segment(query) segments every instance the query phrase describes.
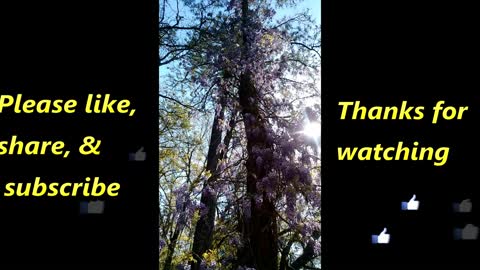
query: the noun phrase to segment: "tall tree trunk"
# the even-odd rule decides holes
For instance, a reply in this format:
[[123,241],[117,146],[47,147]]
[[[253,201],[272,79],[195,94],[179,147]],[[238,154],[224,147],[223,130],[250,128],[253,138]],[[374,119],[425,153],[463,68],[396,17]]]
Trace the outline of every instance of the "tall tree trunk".
[[[245,251],[244,254],[249,256],[244,260],[247,266],[253,267],[257,270],[276,270],[278,262],[278,247],[276,213],[273,204],[265,194],[257,194],[257,181],[266,176],[270,167],[271,160],[264,158],[262,166],[257,166],[256,159],[253,149],[270,149],[273,147],[266,141],[266,134],[265,123],[259,112],[256,90],[251,79],[251,75],[249,73],[242,75],[239,94],[245,128],[247,132],[247,147],[248,157],[246,165],[247,171],[247,196],[249,196],[251,201],[251,215],[247,222],[245,231],[247,235],[249,242],[246,247],[251,249],[250,252]],[[255,199],[256,195],[262,198],[261,202]]]
[[219,114],[215,116],[212,127],[208,152],[206,169],[211,173],[211,176],[206,180],[201,197],[201,202],[207,209],[207,213],[201,216],[197,222],[195,229],[194,239],[192,247],[192,254],[195,260],[191,262],[191,270],[199,270],[203,254],[211,247],[213,236],[214,224],[216,212],[217,197],[216,192],[212,187],[213,183],[217,180],[218,176],[217,168],[219,157],[217,150],[221,142],[222,136],[222,130],[219,123],[224,120],[225,102],[223,98],[220,105],[221,107]]
[[167,255],[165,261],[165,265],[163,266],[163,270],[170,270],[172,269],[172,265],[173,255],[174,254],[177,243],[178,238],[181,232],[181,231],[177,226],[174,233],[170,239],[170,242],[167,247]]
[[[274,270],[278,269],[278,254],[277,250],[278,246],[276,214],[273,203],[268,198],[265,194],[258,194],[257,189],[257,182],[268,174],[271,167],[271,160],[263,158],[262,166],[257,166],[256,157],[253,149],[265,150],[274,148],[266,139],[266,123],[259,110],[259,102],[258,93],[253,81],[251,72],[247,70],[240,78],[239,95],[239,102],[242,108],[242,112],[243,120],[247,136],[247,150],[248,158],[246,163],[247,175],[247,196],[249,196],[251,203],[251,215],[245,225],[245,231],[248,242],[245,246],[245,250],[240,254],[245,257],[238,259],[249,267],[253,267],[257,270]],[[249,61],[254,61],[254,59],[249,59],[249,52],[250,46],[247,36],[250,20],[249,0],[242,0],[242,17],[243,59]],[[254,198],[258,196],[262,199],[261,203]]]
[[[217,201],[216,192],[212,189],[208,189],[213,192],[203,192],[201,196],[201,201],[208,209],[207,214],[200,217],[196,224],[193,244],[192,247],[192,253],[196,261],[191,261],[191,270],[199,270],[203,254],[211,248],[213,238],[214,224],[216,212]],[[217,151],[221,141],[222,130],[220,128],[220,121],[223,121],[225,117],[225,108],[226,106],[224,98],[221,103],[221,113],[215,117],[212,129],[209,148],[207,158],[207,168],[212,174],[204,184],[204,190],[212,186],[215,181],[217,180],[220,173],[217,169],[219,159],[224,159],[232,137],[236,122],[236,112],[233,111],[229,122],[229,129],[226,134],[224,140],[225,149],[218,152]]]

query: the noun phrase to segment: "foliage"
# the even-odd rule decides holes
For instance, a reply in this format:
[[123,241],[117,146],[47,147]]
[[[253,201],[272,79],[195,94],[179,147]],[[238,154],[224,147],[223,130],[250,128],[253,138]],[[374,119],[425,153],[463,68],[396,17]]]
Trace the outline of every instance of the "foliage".
[[[181,16],[178,8],[171,15],[172,20],[161,20],[161,57],[167,66],[161,75],[160,144],[160,206],[161,264],[165,265],[169,247],[174,243],[172,265],[186,268],[193,259],[191,249],[194,226],[199,217],[205,213],[205,207],[198,201],[202,193],[215,192],[218,197],[212,247],[202,255],[202,268],[207,269],[230,269],[240,265],[236,262],[239,248],[249,243],[241,231],[241,223],[250,217],[253,202],[272,201],[278,218],[277,223],[280,260],[295,265],[295,261],[311,249],[314,254],[308,257],[308,266],[318,266],[315,259],[319,254],[320,208],[320,175],[318,139],[307,136],[301,132],[306,123],[319,120],[320,109],[319,100],[320,91],[318,82],[320,62],[319,45],[319,28],[306,13],[280,18],[274,13],[277,8],[294,3],[290,1],[251,1],[247,22],[243,21],[241,0],[188,0],[180,4],[187,9],[188,20]],[[245,130],[244,121],[261,121],[266,128],[266,139],[273,147],[252,149],[257,166],[268,168],[268,174],[257,181],[255,194],[248,194],[246,179],[247,142],[250,137],[261,136],[259,130]],[[220,129],[223,139],[230,130],[229,119],[235,122],[230,145],[220,144],[217,153],[224,152],[216,172],[207,171],[205,166],[212,118],[219,117],[221,111],[225,112],[225,119],[221,119]],[[262,119],[246,114],[240,116],[239,89],[242,74],[251,73],[256,93],[250,102],[258,105]],[[214,184],[205,188],[204,182],[214,173],[219,175]]]

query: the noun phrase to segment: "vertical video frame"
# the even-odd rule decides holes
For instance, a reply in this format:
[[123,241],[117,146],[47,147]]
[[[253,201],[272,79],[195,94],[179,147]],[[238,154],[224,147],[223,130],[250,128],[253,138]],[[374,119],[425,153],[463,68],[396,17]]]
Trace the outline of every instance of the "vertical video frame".
[[160,0],[159,19],[160,23],[159,72],[160,186],[160,270],[188,269],[192,270],[207,269],[257,270],[320,269],[320,193],[321,188],[320,173],[320,0]]

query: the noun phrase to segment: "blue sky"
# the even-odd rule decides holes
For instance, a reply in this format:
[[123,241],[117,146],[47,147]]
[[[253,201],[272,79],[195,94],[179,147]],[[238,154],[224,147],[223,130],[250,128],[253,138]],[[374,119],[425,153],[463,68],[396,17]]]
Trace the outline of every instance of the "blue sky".
[[318,24],[320,24],[321,20],[321,0],[305,0],[301,2],[294,8],[291,8],[279,10],[277,10],[277,14],[281,16],[285,15],[289,15],[297,13],[306,9],[310,9],[310,14],[316,19]]
[[[279,17],[283,17],[285,15],[290,15],[290,16],[302,11],[309,9],[309,12],[317,22],[319,26],[321,22],[321,0],[303,0],[293,8],[285,8],[280,10],[276,9],[278,18]],[[159,69],[160,74],[166,72],[166,67],[164,66]]]

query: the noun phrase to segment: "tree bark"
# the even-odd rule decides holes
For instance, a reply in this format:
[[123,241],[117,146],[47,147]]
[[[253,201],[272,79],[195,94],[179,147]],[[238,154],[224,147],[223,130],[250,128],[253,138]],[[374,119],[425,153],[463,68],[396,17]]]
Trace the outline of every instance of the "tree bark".
[[[257,166],[256,159],[253,149],[256,148],[262,150],[274,148],[266,139],[266,123],[261,114],[259,108],[258,94],[253,81],[251,72],[248,70],[240,76],[239,95],[239,102],[242,108],[242,115],[247,137],[247,150],[248,158],[246,163],[247,175],[247,195],[250,199],[251,209],[251,215],[249,219],[246,219],[244,232],[246,233],[245,237],[248,242],[244,245],[244,249],[239,254],[244,257],[239,259],[245,266],[252,267],[258,270],[274,270],[278,269],[278,254],[277,250],[278,246],[276,214],[274,204],[267,198],[266,194],[258,194],[256,185],[258,180],[266,176],[271,167],[271,160],[264,158],[262,166]],[[254,59],[249,59],[249,50],[250,46],[247,36],[247,32],[250,27],[249,22],[250,11],[249,8],[249,0],[242,0],[242,29],[243,47],[242,58],[248,61],[254,61]],[[261,203],[254,198],[258,196],[262,199]]]
[[208,152],[206,169],[211,173],[211,176],[206,180],[201,197],[201,203],[206,207],[208,212],[204,215],[200,217],[196,224],[193,244],[192,247],[192,254],[195,260],[190,263],[191,267],[191,270],[199,270],[202,259],[202,255],[210,248],[212,243],[217,201],[216,191],[211,187],[218,177],[217,169],[219,157],[217,150],[221,142],[222,136],[222,131],[220,128],[220,121],[223,121],[225,108],[224,100],[222,99],[219,115],[215,115],[215,118],[212,127]]
[[172,237],[170,238],[170,242],[168,246],[167,255],[165,260],[165,264],[163,268],[163,270],[171,270],[172,268],[172,264],[173,254],[174,254],[177,243],[178,238],[181,232],[177,227]]
[[[215,220],[217,201],[216,191],[207,193],[207,192],[202,193],[200,201],[209,209],[206,215],[200,217],[196,224],[193,244],[192,247],[192,253],[197,262],[191,261],[191,270],[199,270],[202,258],[202,255],[210,249],[212,245],[213,235],[215,224]],[[224,101],[222,101],[220,114],[215,117],[212,129],[207,159],[207,168],[212,174],[204,184],[204,190],[211,185],[218,179],[219,173],[217,169],[219,159],[224,159],[232,137],[236,121],[236,113],[233,111],[229,123],[229,129],[226,134],[224,140],[225,149],[217,153],[217,149],[220,145],[222,132],[219,128],[220,122],[224,120],[225,116],[225,109],[226,105]]]
[[[247,194],[250,198],[251,204],[251,217],[247,220],[245,231],[249,242],[245,247],[251,249],[250,252],[244,250],[243,254],[248,257],[243,259],[247,266],[253,267],[257,270],[276,270],[278,263],[278,247],[276,215],[273,203],[267,198],[266,194],[257,194],[256,182],[267,175],[271,161],[265,158],[262,166],[257,166],[255,154],[253,152],[253,148],[264,149],[270,149],[273,147],[266,141],[266,134],[265,123],[260,114],[258,106],[257,93],[249,73],[242,75],[239,89],[240,103],[244,120],[245,129],[247,132],[247,149],[248,157],[246,166],[247,172]],[[260,196],[263,200],[259,203],[255,199],[256,196]]]

